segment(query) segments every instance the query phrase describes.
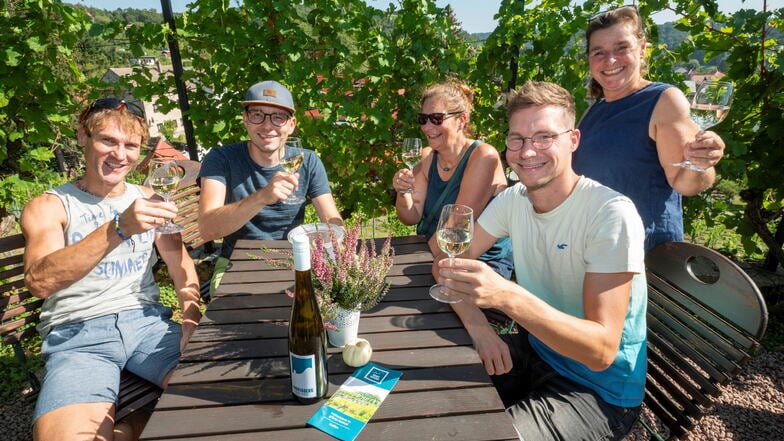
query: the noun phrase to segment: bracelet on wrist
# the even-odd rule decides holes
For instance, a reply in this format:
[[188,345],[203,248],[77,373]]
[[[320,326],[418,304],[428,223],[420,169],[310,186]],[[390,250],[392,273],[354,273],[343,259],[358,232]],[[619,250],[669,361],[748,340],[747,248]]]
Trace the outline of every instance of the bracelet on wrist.
[[121,230],[119,223],[119,213],[115,213],[114,218],[114,229],[117,235],[124,241],[130,241],[131,244],[133,248],[134,253],[135,251],[135,242],[132,237],[128,236],[125,235]]

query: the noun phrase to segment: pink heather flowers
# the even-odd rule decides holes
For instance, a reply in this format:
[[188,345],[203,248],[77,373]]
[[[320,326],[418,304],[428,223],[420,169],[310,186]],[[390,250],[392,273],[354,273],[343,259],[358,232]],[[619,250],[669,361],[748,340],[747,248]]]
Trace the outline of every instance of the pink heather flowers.
[[336,305],[348,310],[366,311],[374,307],[388,292],[391,283],[386,281],[386,277],[393,264],[394,250],[391,246],[391,234],[386,240],[378,253],[373,239],[360,240],[361,224],[359,219],[347,232],[343,243],[339,243],[330,229],[330,234],[334,259],[330,255],[320,235],[316,235],[315,243],[311,251],[311,259],[314,288],[323,305]]

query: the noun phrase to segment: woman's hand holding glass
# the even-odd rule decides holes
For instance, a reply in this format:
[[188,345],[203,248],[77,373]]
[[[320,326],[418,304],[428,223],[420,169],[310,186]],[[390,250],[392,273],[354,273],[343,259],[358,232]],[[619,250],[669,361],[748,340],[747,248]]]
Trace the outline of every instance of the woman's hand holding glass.
[[403,146],[401,156],[402,160],[406,165],[409,173],[405,173],[402,171],[397,174],[393,186],[399,193],[410,194],[414,193],[413,186],[413,169],[418,164],[421,159],[422,141],[418,138],[405,138],[403,141]]
[[[690,95],[690,111],[691,119],[698,125],[699,131],[694,142],[689,149],[689,151],[710,149],[693,145],[696,143],[703,143],[706,138],[705,134],[707,129],[716,125],[723,121],[729,111],[732,99],[733,91],[733,84],[728,82],[723,82],[711,80],[707,80],[697,85],[696,93]],[[699,166],[693,163],[688,156],[682,162],[670,164],[680,167],[699,172],[704,172],[705,168]]]

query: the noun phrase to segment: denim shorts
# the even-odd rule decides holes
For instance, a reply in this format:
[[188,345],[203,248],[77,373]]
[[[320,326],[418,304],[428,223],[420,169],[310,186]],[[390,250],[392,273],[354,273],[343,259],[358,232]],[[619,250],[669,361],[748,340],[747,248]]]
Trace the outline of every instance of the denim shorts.
[[181,332],[180,325],[170,320],[172,310],[161,305],[150,305],[140,309],[129,310],[94,318],[86,321],[69,323],[53,327],[43,339],[42,353],[45,363],[42,387],[38,397],[33,422],[46,413],[57,408],[75,403],[116,402],[119,390],[120,372],[124,368],[153,383],[161,385],[168,372],[175,367],[179,360]]

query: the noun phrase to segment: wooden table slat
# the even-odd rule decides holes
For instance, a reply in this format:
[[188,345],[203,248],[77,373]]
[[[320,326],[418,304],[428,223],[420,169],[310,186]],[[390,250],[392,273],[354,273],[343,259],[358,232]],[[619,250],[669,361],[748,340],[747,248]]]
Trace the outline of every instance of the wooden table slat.
[[[274,431],[305,427],[307,419],[316,412],[323,402],[303,406],[294,401],[261,405],[245,405],[173,410],[156,410],[156,415],[166,415],[167,420],[180,422],[175,426],[160,423],[155,418],[149,421],[144,431],[145,439],[154,439],[169,436],[220,434],[226,430],[213,424],[215,420],[223,421],[221,426],[230,427],[237,431]],[[372,418],[374,422],[405,419],[408,425],[427,426],[430,417],[469,414],[476,412],[486,412],[498,399],[497,393],[491,385],[485,387],[391,393],[385,400]],[[501,407],[495,410],[502,413]]]
[[[204,322],[190,340],[191,343],[204,342],[213,342],[240,339],[245,340],[267,338],[285,338],[288,334],[288,322],[276,321],[263,323],[231,323],[216,325],[212,322],[208,324]],[[455,314],[446,312],[437,314],[429,314],[426,319],[408,316],[403,317],[397,316],[361,316],[359,327],[359,336],[376,333],[387,332],[402,332],[414,330],[458,328],[463,326]]]
[[[290,378],[286,377],[246,380],[245,379],[212,383],[204,385],[182,384],[171,385],[156,407],[156,410],[166,409],[171,410],[181,408],[206,407],[245,404],[261,402],[288,401],[291,395]],[[471,379],[482,375],[483,367],[475,364],[458,366],[403,370],[406,381],[401,382],[393,389],[392,393],[406,392],[433,389],[447,389],[486,386]],[[347,367],[338,373],[330,373],[330,396],[348,377],[353,370]]]
[[[228,359],[212,361],[192,362],[183,361],[174,372],[168,384],[219,382],[246,378],[253,379],[289,375],[289,361],[287,356],[258,359]],[[455,346],[444,348],[409,349],[393,351],[374,351],[372,361],[392,369],[404,369],[442,367],[465,365],[480,363],[480,359],[472,347],[464,346]],[[346,368],[341,355],[335,354],[328,357],[328,367],[330,373],[337,373]],[[489,383],[489,378],[485,375],[475,378],[476,381]]]
[[[480,414],[452,416],[422,420],[427,424],[412,425],[406,420],[383,422],[376,423],[372,420],[361,433],[360,439],[377,440],[420,440],[443,441],[495,441],[518,440],[517,434],[513,432],[505,437],[500,435],[497,430],[488,430],[488,428],[506,428],[511,426],[510,420],[507,414],[503,412],[490,412]],[[229,438],[233,441],[256,441],[270,439],[277,441],[336,441],[333,437],[321,432],[308,428],[298,428],[271,433],[262,432],[232,433]],[[185,438],[164,438],[171,441],[224,441],[228,439],[226,434],[213,436],[192,436]]]

